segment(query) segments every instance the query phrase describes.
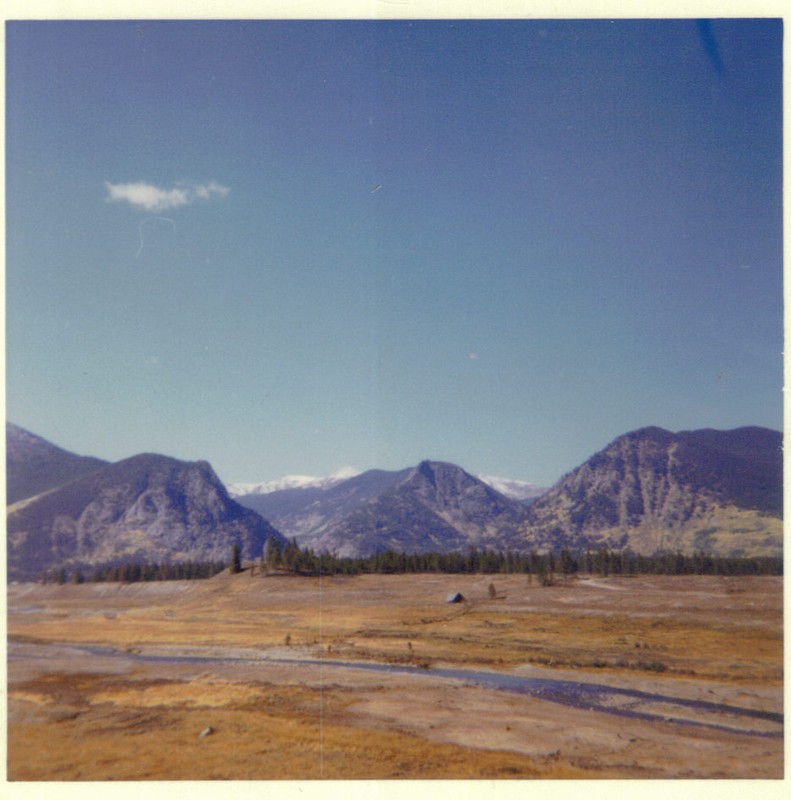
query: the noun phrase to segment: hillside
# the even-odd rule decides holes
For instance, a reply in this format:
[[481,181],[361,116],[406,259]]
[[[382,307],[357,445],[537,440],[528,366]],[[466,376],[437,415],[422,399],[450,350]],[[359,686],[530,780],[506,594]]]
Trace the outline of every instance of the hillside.
[[416,467],[397,473],[397,479],[389,488],[359,505],[338,523],[306,538],[313,547],[343,556],[366,556],[387,549],[412,553],[466,551],[471,547],[504,549],[524,519],[526,511],[524,505],[501,494],[455,465],[424,460]]
[[131,559],[153,561],[195,561],[228,560],[234,543],[240,543],[244,558],[255,558],[261,555],[265,540],[270,537],[282,543],[283,537],[258,515],[233,501],[207,462],[185,462],[159,455],[143,454],[104,467],[8,511],[8,572],[11,579],[38,578],[43,570],[65,565],[82,567]]
[[294,538],[300,544],[317,544],[322,536],[332,531],[344,522],[348,516],[361,507],[371,502],[404,479],[410,473],[409,469],[398,471],[371,470],[327,486],[310,485],[300,488],[291,488],[236,496],[238,502],[262,515],[289,538]]
[[523,531],[525,543],[543,549],[565,545],[573,547],[606,544],[646,553],[669,549],[690,553],[703,550],[723,555],[779,555],[782,551],[782,434],[768,429],[749,427],[729,431],[701,430],[673,433],[654,426],[622,435],[561,480],[528,509],[528,519]]
[[88,474],[102,467],[108,463],[97,458],[78,455],[71,453],[24,429],[7,421],[6,428],[6,479],[7,501],[9,505],[57,487]]

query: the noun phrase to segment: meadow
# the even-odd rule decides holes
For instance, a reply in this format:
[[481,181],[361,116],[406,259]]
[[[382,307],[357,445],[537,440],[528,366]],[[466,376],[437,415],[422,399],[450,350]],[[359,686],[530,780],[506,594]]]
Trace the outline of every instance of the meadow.
[[[8,587],[8,778],[16,781],[406,779],[780,778],[783,774],[783,589],[781,577],[652,576],[606,578],[577,575],[545,587],[523,575],[374,575],[315,577],[253,574],[248,570],[197,581],[63,585],[14,584]],[[445,602],[454,591],[464,596],[460,603]]]

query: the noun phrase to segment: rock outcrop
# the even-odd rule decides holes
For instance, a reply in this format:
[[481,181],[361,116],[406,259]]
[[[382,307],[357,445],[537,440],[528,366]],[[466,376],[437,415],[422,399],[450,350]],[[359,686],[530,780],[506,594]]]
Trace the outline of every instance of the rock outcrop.
[[35,579],[45,570],[61,566],[84,567],[135,560],[153,562],[220,561],[229,559],[234,543],[239,544],[243,558],[259,558],[268,537],[283,543],[283,537],[259,515],[233,501],[207,462],[185,462],[159,455],[143,454],[107,466],[11,509],[8,516],[8,572],[11,579]]

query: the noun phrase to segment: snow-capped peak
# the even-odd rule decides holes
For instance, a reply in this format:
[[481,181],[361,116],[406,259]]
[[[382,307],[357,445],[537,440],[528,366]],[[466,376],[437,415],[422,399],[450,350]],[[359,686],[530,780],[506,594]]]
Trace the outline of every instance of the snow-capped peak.
[[521,501],[533,500],[545,493],[547,489],[527,481],[520,480],[487,475],[477,475],[478,479],[490,486],[494,489],[507,497]]
[[303,475],[288,475],[275,480],[258,483],[232,483],[227,486],[227,490],[232,497],[238,497],[246,495],[259,495],[292,489],[315,488],[326,489],[359,474],[359,470],[347,466],[341,468],[330,476],[322,477]]

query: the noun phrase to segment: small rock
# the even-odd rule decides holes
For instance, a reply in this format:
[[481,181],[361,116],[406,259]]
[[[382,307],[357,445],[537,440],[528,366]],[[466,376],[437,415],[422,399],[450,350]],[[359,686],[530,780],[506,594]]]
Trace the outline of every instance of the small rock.
[[199,738],[204,738],[214,733],[214,728],[210,726],[208,726],[199,734]]

